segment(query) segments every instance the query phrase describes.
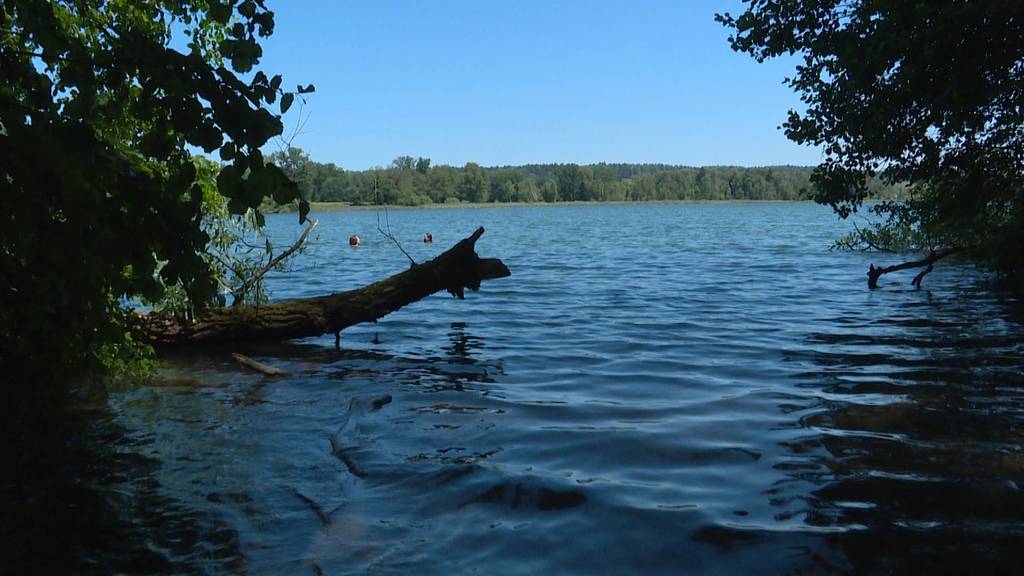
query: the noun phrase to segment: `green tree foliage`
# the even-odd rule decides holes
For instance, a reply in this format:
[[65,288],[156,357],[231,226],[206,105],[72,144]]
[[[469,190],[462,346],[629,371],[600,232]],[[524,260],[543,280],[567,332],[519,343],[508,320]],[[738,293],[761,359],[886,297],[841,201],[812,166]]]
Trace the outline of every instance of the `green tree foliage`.
[[[303,197],[312,201],[376,204],[416,205],[430,203],[475,202],[634,201],[764,200],[801,200],[809,197],[812,169],[805,167],[782,166],[751,168],[722,166],[697,168],[659,164],[541,164],[484,168],[472,162],[461,168],[432,164],[429,158],[406,156],[397,157],[388,168],[347,172],[335,165],[316,162],[300,149],[293,147],[270,155],[268,159],[298,184]],[[875,178],[868,183],[879,197],[894,199],[906,192],[903,187],[883,184]]]
[[[159,299],[167,286],[179,286],[193,303],[209,303],[217,291],[216,276],[206,256],[212,233],[204,224],[204,196],[191,151],[217,152],[225,164],[216,175],[216,185],[229,211],[238,214],[257,208],[266,196],[282,204],[299,199],[299,188],[276,166],[265,162],[259,148],[283,130],[277,111],[286,111],[298,93],[312,92],[312,85],[284,92],[281,77],[253,71],[262,53],[257,39],[272,33],[275,19],[260,0],[8,0],[0,4],[0,183],[0,363],[10,392],[42,391],[101,366],[114,348],[131,346],[130,315],[120,304],[131,298]],[[174,36],[184,37],[184,52],[171,47]],[[308,208],[300,202],[300,221]]]
[[487,174],[480,166],[473,162],[469,162],[463,167],[462,178],[459,189],[461,198],[470,202],[487,202],[489,194],[489,178]]
[[784,54],[795,54],[803,58],[794,75],[786,81],[802,97],[806,111],[791,111],[783,127],[789,139],[824,147],[826,158],[814,172],[815,200],[832,205],[841,216],[847,217],[875,192],[870,182],[877,174],[887,183],[907,183],[911,196],[908,202],[883,202],[872,208],[894,232],[894,237],[907,239],[906,230],[916,230],[925,247],[972,246],[977,257],[1011,276],[1024,271],[1024,50],[1024,3],[1013,0],[976,1],[940,0],[921,2],[854,0],[753,0],[740,16],[720,15],[716,18],[732,30],[731,47],[762,61]]
[[557,183],[559,197],[566,201],[585,200],[587,195],[585,187],[584,176],[579,166],[575,164],[567,164],[560,167],[558,172]]

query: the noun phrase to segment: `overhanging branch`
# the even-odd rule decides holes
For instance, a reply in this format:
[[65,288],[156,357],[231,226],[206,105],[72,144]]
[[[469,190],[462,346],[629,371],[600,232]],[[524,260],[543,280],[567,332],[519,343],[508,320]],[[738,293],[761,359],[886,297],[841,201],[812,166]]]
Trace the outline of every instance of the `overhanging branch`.
[[234,303],[239,304],[243,301],[246,294],[264,275],[274,268],[299,249],[306,239],[308,235],[318,224],[318,219],[308,220],[307,226],[295,243],[289,248],[270,260],[267,265],[248,278],[236,289],[232,291],[234,298]]
[[912,281],[912,285],[919,288],[924,277],[926,275],[932,271],[934,263],[951,255],[968,250],[971,247],[959,246],[939,251],[931,250],[928,256],[920,260],[910,261],[895,265],[886,267],[875,267],[873,264],[869,265],[868,278],[868,286],[871,290],[877,288],[877,282],[879,277],[885,274],[906,269],[925,267],[926,269],[916,275]]

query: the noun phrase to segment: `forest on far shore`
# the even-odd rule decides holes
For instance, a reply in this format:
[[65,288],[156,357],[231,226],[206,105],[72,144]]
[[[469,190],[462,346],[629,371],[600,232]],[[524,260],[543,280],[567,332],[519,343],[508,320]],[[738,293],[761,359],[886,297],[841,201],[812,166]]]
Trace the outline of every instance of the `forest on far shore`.
[[[347,171],[335,164],[315,162],[301,148],[292,147],[269,155],[269,159],[298,185],[303,197],[309,202],[340,202],[356,205],[380,204],[397,205],[415,205],[466,202],[485,202],[638,201],[805,200],[811,197],[813,167],[789,166],[744,167],[728,166],[689,167],[660,164],[531,164],[519,166],[486,167],[470,162],[461,167],[432,164],[429,158],[406,156],[397,157],[390,166],[358,171]],[[890,186],[877,181],[871,183],[879,198],[898,199],[907,195],[904,186]]]

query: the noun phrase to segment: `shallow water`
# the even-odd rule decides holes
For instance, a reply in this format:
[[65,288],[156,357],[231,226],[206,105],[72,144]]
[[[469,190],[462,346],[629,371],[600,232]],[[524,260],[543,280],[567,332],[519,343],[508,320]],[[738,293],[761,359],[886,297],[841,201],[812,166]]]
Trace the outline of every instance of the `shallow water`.
[[[331,336],[278,345],[240,346],[237,350],[289,371],[292,376],[273,380],[240,370],[227,353],[172,357],[159,385],[111,395],[108,416],[97,420],[119,464],[95,483],[132,535],[168,563],[160,570],[225,574],[788,573],[1016,570],[1024,540],[1024,325],[1017,300],[985,289],[982,276],[968,266],[941,265],[914,291],[908,273],[885,276],[876,292],[865,287],[867,265],[889,262],[885,256],[827,251],[839,227],[829,209],[809,204],[589,206],[391,211],[390,227],[417,261],[432,257],[483,224],[478,254],[503,258],[513,277],[487,283],[463,302],[438,294],[372,324],[347,329],[337,350]],[[275,275],[269,286],[274,298],[306,296],[362,285],[407,267],[404,256],[376,231],[376,212],[322,213],[317,237],[289,271]],[[87,568],[116,567],[127,555],[123,547],[98,542],[81,559]],[[279,250],[300,233],[293,214],[268,218]],[[364,238],[358,250],[345,245],[351,232]],[[418,242],[425,230],[434,234],[432,246]]]

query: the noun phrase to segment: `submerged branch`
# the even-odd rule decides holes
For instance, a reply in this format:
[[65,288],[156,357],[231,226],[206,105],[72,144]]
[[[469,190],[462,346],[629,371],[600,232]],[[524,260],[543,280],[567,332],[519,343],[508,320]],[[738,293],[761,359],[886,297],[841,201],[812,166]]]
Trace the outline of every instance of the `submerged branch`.
[[916,275],[912,281],[912,285],[919,288],[924,277],[926,275],[932,271],[934,263],[951,255],[968,250],[971,247],[962,246],[958,246],[939,251],[931,250],[928,256],[919,260],[905,262],[896,265],[885,267],[875,267],[873,264],[869,265],[868,278],[868,286],[871,290],[877,288],[877,282],[879,277],[885,274],[906,269],[925,267],[926,269]]
[[269,376],[287,376],[288,372],[276,367],[262,363],[239,353],[232,353],[232,357],[240,364]]

